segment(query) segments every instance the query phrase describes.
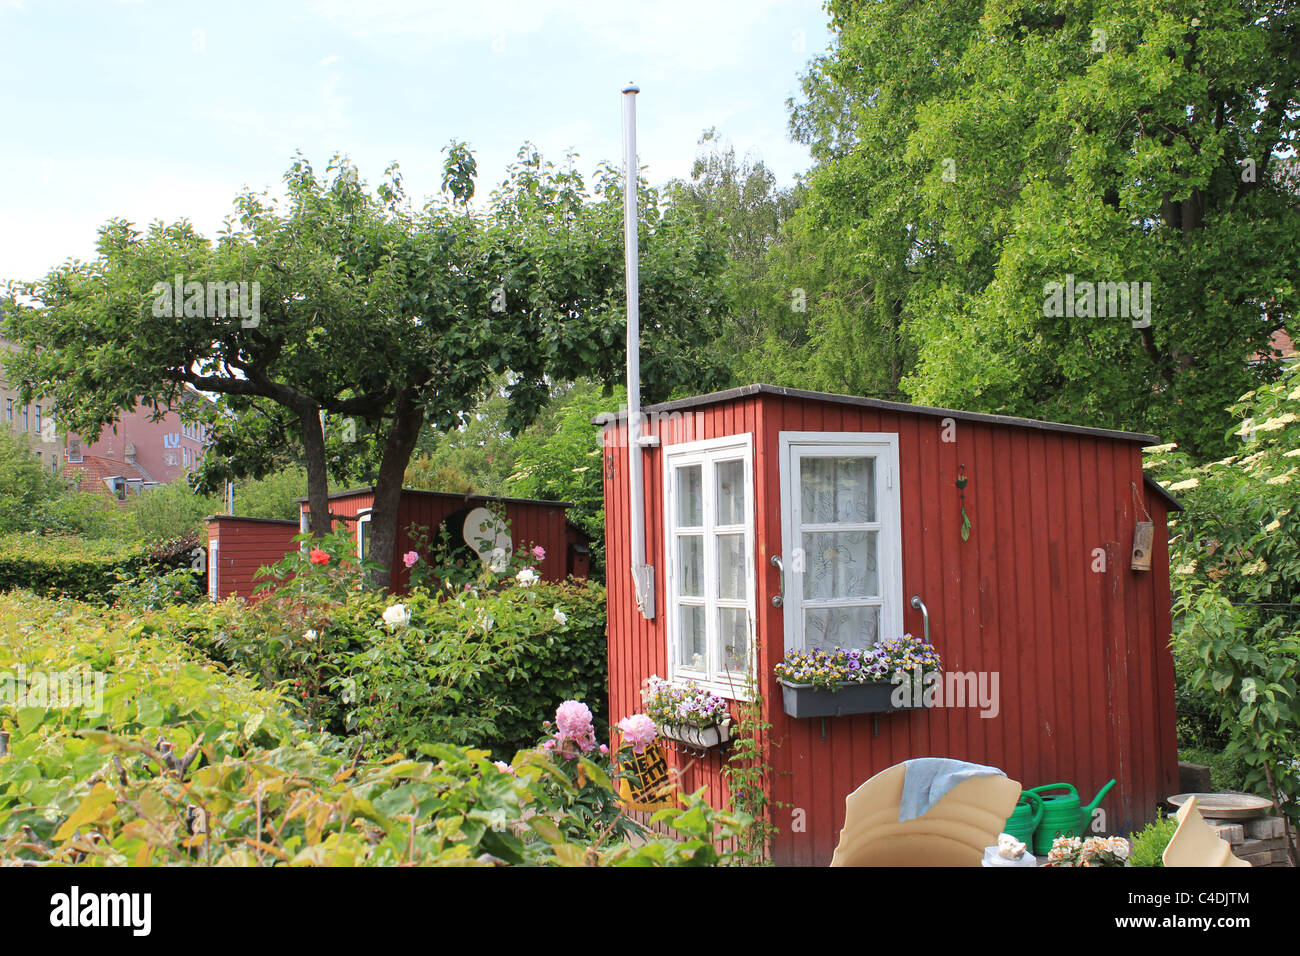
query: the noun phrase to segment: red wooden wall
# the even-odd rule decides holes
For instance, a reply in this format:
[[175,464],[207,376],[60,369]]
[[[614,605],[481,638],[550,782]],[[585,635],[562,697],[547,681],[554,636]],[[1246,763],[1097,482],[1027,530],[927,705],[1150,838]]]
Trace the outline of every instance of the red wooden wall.
[[217,599],[221,600],[236,595],[249,599],[268,584],[263,580],[255,580],[260,567],[277,564],[293,546],[292,538],[298,533],[298,523],[291,520],[256,519],[225,516],[209,516],[207,520],[208,548],[217,547]]
[[[1119,780],[1103,803],[1109,832],[1125,833],[1154,818],[1156,805],[1177,785],[1165,502],[1144,489],[1139,441],[996,423],[958,419],[953,443],[942,441],[944,416],[930,412],[866,407],[758,392],[722,400],[687,411],[695,440],[749,432],[754,436],[758,677],[771,730],[767,748],[779,835],[773,852],[777,864],[826,865],[843,826],[844,797],[874,773],[913,756],[947,756],[997,766],[1026,787],[1067,780],[1088,800],[1112,776]],[[772,668],[783,654],[783,612],[770,604],[780,585],[768,559],[782,548],[778,437],[781,431],[891,432],[899,435],[904,602],[918,593],[930,610],[931,637],[949,671],[998,671],[1002,706],[997,717],[981,718],[978,709],[947,708],[879,715],[879,736],[874,736],[872,715],[827,719],[824,741],[819,720],[793,720],[784,714]],[[630,578],[626,429],[606,429],[607,560],[611,720],[640,710],[639,685],[652,672],[666,677],[662,452],[645,456],[647,560],[656,567],[657,619],[647,623],[636,609]],[[720,754],[689,760],[673,754],[685,792],[707,784],[712,803],[725,803]],[[1135,511],[1133,488],[1157,527],[1152,572],[1129,570]],[[964,543],[955,478],[963,463],[969,480],[964,500],[974,528]],[[666,445],[683,440],[684,421],[653,422],[650,430]],[[922,631],[921,613],[905,606],[904,628],[918,636]],[[1106,572],[1092,571],[1096,547],[1105,552]]]

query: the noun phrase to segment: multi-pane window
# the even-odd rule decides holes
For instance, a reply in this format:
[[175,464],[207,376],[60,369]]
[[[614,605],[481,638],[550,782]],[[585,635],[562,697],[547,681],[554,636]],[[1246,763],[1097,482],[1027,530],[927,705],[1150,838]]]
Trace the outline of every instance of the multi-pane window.
[[753,665],[753,597],[754,593],[752,471],[749,435],[670,447],[666,454],[666,514],[668,550],[668,622],[670,674],[676,679],[689,679],[718,692],[741,697]]
[[785,575],[787,648],[868,648],[884,637],[897,636],[902,623],[901,552],[896,439],[892,436],[782,433]]

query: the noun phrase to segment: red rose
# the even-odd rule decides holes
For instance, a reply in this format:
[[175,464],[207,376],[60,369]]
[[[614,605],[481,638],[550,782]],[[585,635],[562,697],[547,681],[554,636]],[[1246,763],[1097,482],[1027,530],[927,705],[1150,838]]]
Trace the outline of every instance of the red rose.
[[322,550],[314,547],[310,552],[309,559],[312,564],[325,565],[329,563],[330,555]]

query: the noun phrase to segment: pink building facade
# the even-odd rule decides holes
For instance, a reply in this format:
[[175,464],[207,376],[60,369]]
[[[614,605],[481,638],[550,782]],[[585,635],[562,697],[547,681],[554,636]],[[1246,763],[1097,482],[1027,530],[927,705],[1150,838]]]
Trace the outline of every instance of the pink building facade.
[[[106,472],[118,473],[133,486],[149,487],[172,482],[196,469],[206,444],[206,426],[183,423],[177,410],[169,410],[157,421],[152,420],[153,410],[138,406],[133,411],[121,413],[115,425],[107,426],[93,442],[73,433],[67,434],[64,441],[66,463],[65,474],[75,476],[80,473],[100,483],[114,476]],[[195,391],[187,397],[186,401],[208,401]]]

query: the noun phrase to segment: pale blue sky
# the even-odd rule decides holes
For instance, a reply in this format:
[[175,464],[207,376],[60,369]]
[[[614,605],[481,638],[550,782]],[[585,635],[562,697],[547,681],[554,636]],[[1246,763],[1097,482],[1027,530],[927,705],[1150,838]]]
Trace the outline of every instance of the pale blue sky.
[[798,75],[830,40],[820,0],[669,0],[665,2],[490,0],[453,3],[406,0],[228,0],[224,2],[0,0],[0,279],[35,278],[68,256],[90,257],[96,228],[112,215],[138,222],[186,217],[211,236],[241,187],[275,187],[297,148],[322,169],[332,152],[348,153],[372,183],[393,159],[401,164],[408,194],[419,200],[439,189],[441,150],[453,136],[468,141],[478,156],[480,195],[499,182],[522,141],[531,140],[556,162],[572,147],[582,170],[621,161],[620,88],[631,78],[643,91],[638,101],[640,159],[653,183],[688,174],[700,133],[712,125],[742,153],[752,150],[787,183],[810,163],[805,149],[788,139],[786,99],[798,93]]

